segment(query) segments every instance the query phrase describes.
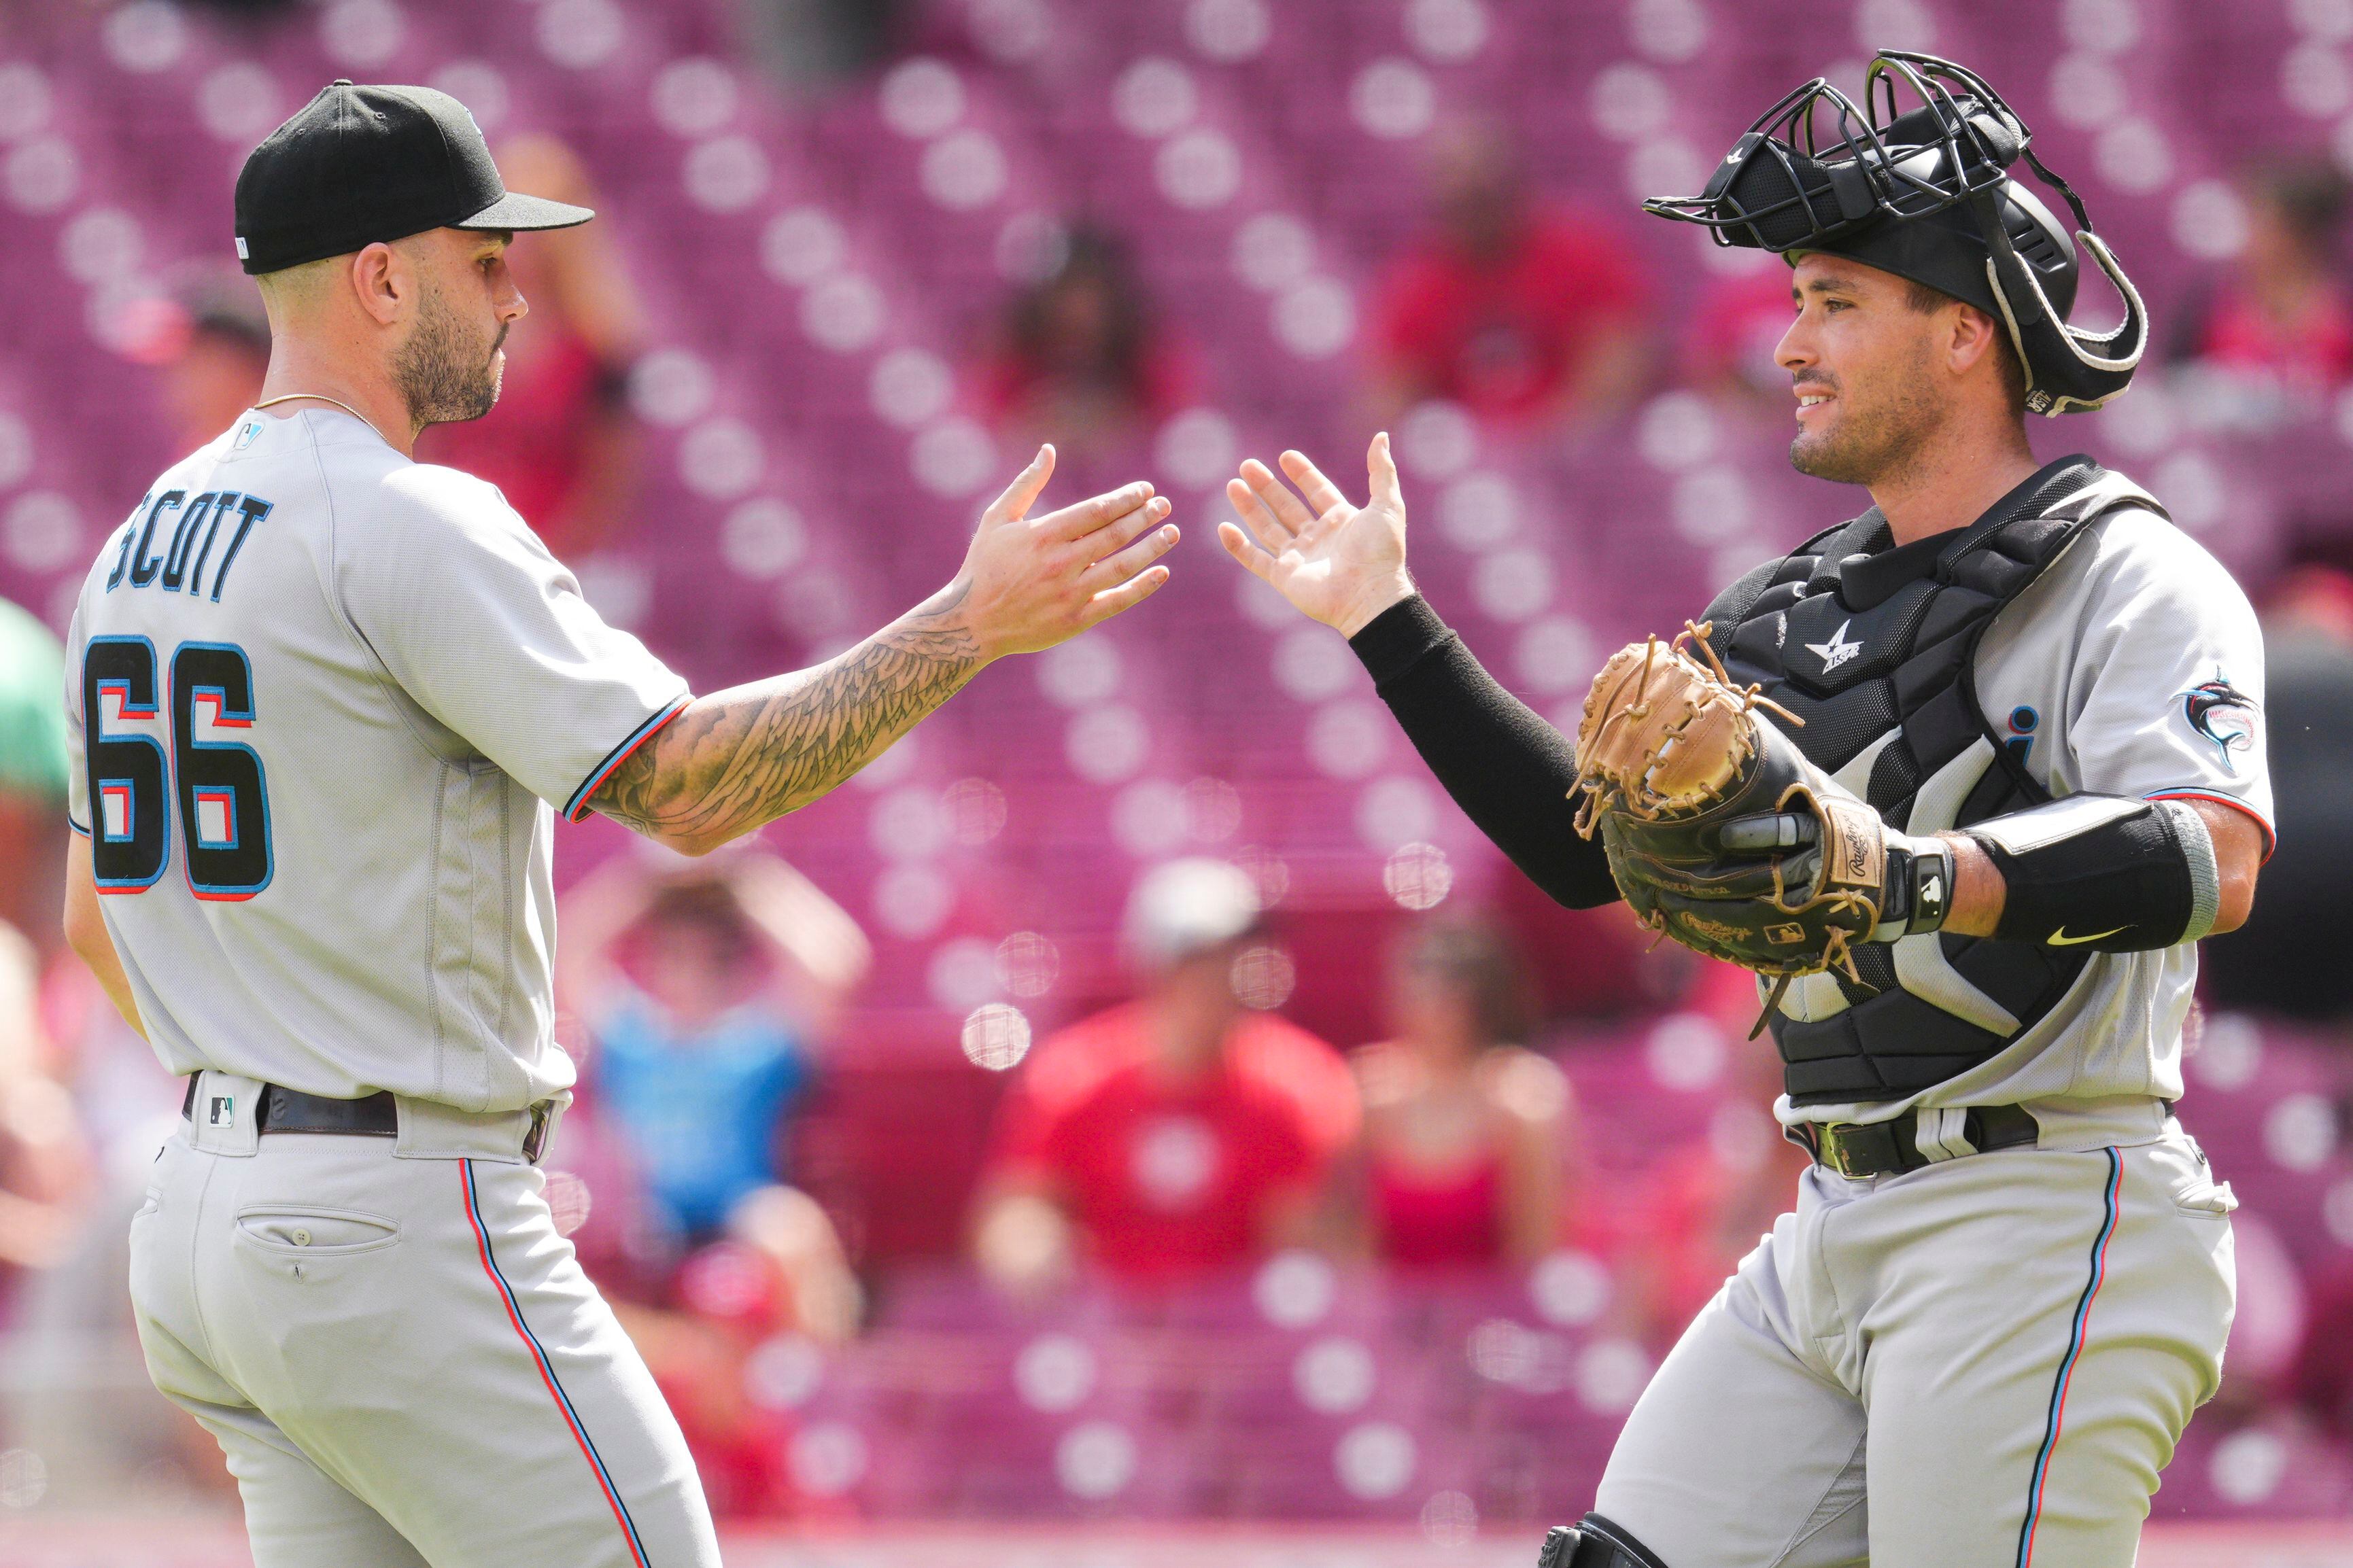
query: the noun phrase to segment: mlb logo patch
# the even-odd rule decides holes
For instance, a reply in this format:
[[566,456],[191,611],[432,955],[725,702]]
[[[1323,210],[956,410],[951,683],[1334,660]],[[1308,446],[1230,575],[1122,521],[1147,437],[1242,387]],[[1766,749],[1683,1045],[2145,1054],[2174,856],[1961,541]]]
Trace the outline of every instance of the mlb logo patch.
[[225,1095],[209,1097],[208,1123],[215,1127],[232,1127],[234,1123],[234,1105],[233,1097]]
[[238,452],[248,448],[262,431],[262,426],[259,420],[249,420],[240,426],[232,446],[232,452]]

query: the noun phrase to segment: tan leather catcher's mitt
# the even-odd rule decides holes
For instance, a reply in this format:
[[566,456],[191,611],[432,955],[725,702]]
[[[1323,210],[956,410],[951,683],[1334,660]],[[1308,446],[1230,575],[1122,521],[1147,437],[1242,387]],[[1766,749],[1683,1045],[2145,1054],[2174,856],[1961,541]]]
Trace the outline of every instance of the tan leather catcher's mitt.
[[[1588,696],[1577,736],[1578,831],[1589,837],[1598,826],[1618,886],[1643,922],[1684,945],[1771,977],[1791,977],[1841,967],[1853,975],[1849,944],[1868,938],[1877,921],[1886,865],[1879,816],[1814,768],[1760,709],[1802,722],[1751,689],[1735,688],[1704,641],[1709,626],[1688,625],[1669,645],[1655,637],[1626,647],[1606,663]],[[1718,836],[1726,823],[1776,813],[1809,815],[1816,822],[1815,844],[1781,850],[1726,849]]]

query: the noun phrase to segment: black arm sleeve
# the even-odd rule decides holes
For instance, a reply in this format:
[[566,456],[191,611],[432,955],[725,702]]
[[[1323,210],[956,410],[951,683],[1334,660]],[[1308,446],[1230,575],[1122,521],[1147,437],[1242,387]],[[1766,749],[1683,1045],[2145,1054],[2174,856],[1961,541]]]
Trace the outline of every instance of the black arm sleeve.
[[1574,805],[1567,797],[1577,774],[1573,747],[1558,731],[1501,687],[1419,595],[1385,611],[1351,639],[1351,646],[1375,679],[1376,688],[1435,775],[1469,817],[1548,896],[1569,908],[1597,908],[1620,898],[1600,842],[1579,837],[1573,827]]

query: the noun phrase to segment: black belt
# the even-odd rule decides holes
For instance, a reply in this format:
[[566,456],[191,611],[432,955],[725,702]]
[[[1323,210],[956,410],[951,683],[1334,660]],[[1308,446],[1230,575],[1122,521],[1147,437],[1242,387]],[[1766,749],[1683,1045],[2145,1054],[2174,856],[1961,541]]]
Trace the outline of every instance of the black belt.
[[[396,1136],[399,1130],[395,1095],[385,1090],[361,1099],[350,1100],[316,1096],[266,1083],[260,1089],[255,1121],[258,1132],[297,1132],[381,1136]],[[193,1118],[198,1079],[191,1075],[183,1105],[183,1118]]]
[[[1907,1113],[1883,1123],[1800,1123],[1788,1131],[1788,1137],[1808,1150],[1817,1163],[1854,1179],[1904,1173],[1937,1163],[1916,1147],[1917,1113]],[[1964,1113],[1964,1137],[1977,1153],[2035,1143],[2040,1127],[2031,1113],[2015,1105],[1968,1108]]]
[[[396,1136],[399,1130],[396,1102],[392,1091],[382,1091],[359,1099],[339,1099],[311,1095],[272,1084],[261,1085],[256,1116],[257,1133],[285,1132],[377,1136]],[[526,1160],[535,1164],[543,1152],[550,1121],[550,1101],[532,1107],[532,1123],[522,1148]],[[182,1110],[184,1119],[193,1119],[199,1077],[190,1075]],[[230,1113],[224,1111],[222,1121],[234,1120]]]

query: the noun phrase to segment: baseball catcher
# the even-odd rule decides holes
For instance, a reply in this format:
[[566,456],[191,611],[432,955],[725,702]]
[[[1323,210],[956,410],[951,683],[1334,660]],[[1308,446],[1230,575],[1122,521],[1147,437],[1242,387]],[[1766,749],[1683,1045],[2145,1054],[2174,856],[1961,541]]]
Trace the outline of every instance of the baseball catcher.
[[[1791,379],[1798,469],[1869,490],[1869,508],[1738,578],[1677,637],[1628,647],[1602,668],[1571,743],[1492,679],[1407,574],[1405,502],[1385,436],[1371,444],[1369,503],[1356,507],[1303,454],[1242,465],[1223,544],[1304,613],[1342,631],[1425,761],[1473,822],[1548,894],[1575,908],[1623,900],[1655,931],[1756,972],[1784,1076],[1777,1117],[1813,1158],[1792,1205],[1686,1331],[1633,1409],[1587,1516],[1546,1542],[1546,1568],[1978,1568],[1991,1563],[2129,1568],[2152,1492],[2193,1409],[2215,1391],[2233,1303],[2230,1192],[2173,1116],[2200,937],[2243,922],[2273,833],[2261,726],[2263,641],[2244,595],[2147,491],[2081,455],[2044,463],[2027,441],[2025,417],[2094,408],[2126,389],[2148,333],[2141,300],[2073,192],[2036,158],[2030,130],[1981,77],[1950,62],[1888,50],[1869,65],[1860,102],[1820,79],[1788,95],[1736,142],[1700,195],[1644,204],[1725,244],[1775,251],[1790,268],[1792,321],[1775,354]],[[2094,270],[2123,301],[2122,321],[2101,331],[2069,322],[2082,276]],[[2063,226],[2021,180],[2028,170],[2064,198],[2076,221]]]

